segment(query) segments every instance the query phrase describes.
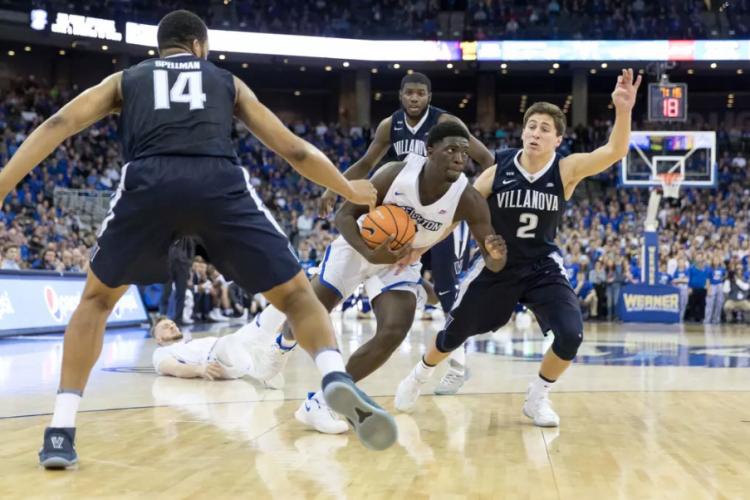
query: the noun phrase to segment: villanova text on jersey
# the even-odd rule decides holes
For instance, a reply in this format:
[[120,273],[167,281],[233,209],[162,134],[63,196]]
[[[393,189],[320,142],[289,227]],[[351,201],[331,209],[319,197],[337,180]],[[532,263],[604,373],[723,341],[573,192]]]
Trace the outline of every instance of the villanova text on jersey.
[[395,112],[391,117],[391,154],[396,160],[401,161],[409,154],[414,154],[425,157],[427,156],[427,151],[426,140],[430,130],[437,124],[439,117],[446,112],[439,108],[428,106],[423,116],[415,127],[410,127],[406,121],[406,114],[403,109]]
[[492,195],[488,200],[493,226],[497,234],[503,237],[508,248],[508,262],[506,266],[535,261],[559,251],[555,243],[556,234],[566,207],[562,182],[559,169],[559,163],[562,157],[556,154],[544,168],[534,174],[527,173],[520,164],[521,149],[508,149],[496,154],[497,168],[493,184]]
[[498,208],[527,208],[535,210],[557,212],[559,209],[559,196],[554,193],[546,193],[531,189],[517,189],[496,194]]

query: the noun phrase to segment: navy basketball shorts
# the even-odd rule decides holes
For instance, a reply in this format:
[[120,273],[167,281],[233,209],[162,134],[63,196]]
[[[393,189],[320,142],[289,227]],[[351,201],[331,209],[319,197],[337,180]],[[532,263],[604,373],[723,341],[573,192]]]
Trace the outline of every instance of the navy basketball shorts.
[[132,161],[123,167],[120,182],[99,232],[97,243],[91,254],[91,268],[97,278],[110,287],[132,284],[164,283],[168,280],[168,251],[171,243],[184,236],[195,236],[206,250],[210,260],[224,277],[235,282],[250,294],[266,291],[293,278],[301,269],[288,239],[254,190],[244,169],[224,158],[161,156]]
[[427,258],[432,276],[435,291],[441,304],[443,311],[447,314],[452,308],[458,292],[458,277],[465,268],[469,255],[468,242],[463,242],[456,238],[455,232],[449,235],[430,249]]
[[554,352],[563,359],[573,359],[582,339],[583,324],[579,301],[567,278],[561,264],[563,260],[556,253],[533,263],[517,265],[495,274],[485,268],[483,260],[478,260],[462,282],[456,302],[448,317],[445,327],[438,335],[437,348],[445,353],[459,347],[468,337],[496,330],[508,322],[518,302],[524,305],[534,313],[545,331],[551,330],[555,334]]

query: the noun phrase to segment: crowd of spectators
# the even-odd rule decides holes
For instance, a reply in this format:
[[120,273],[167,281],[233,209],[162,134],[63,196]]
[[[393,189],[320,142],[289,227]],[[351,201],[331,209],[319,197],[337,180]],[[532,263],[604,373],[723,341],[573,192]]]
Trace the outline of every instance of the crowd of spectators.
[[[657,38],[686,39],[745,36],[749,33],[750,2],[743,0],[728,2],[701,0],[671,1],[619,0],[313,0],[302,2],[294,0],[217,0],[188,2],[172,0],[110,0],[72,5],[69,0],[35,0],[34,4],[44,8],[114,19],[122,25],[127,21],[156,23],[165,13],[178,8],[188,8],[200,15],[214,28],[276,33],[382,39],[649,39]],[[0,0],[10,7],[20,0]]]
[[[731,299],[730,312],[741,312],[747,305],[748,259],[750,240],[748,226],[750,210],[750,180],[747,176],[747,155],[750,150],[750,134],[737,127],[723,127],[719,132],[719,182],[717,190],[682,190],[679,200],[663,203],[658,216],[661,222],[659,282],[677,284],[683,291],[681,306],[687,319],[718,322],[725,297]],[[2,203],[0,226],[1,268],[85,271],[97,228],[84,226],[76,213],[66,213],[54,205],[56,187],[110,191],[119,180],[119,150],[116,121],[108,118],[68,141],[31,173]],[[616,299],[623,284],[641,280],[641,241],[648,191],[618,187],[617,169],[612,168],[581,187],[569,205],[559,237],[569,275],[590,317],[616,318]],[[289,236],[306,269],[319,265],[327,245],[336,236],[330,217],[318,214],[318,199],[323,190],[309,183],[238,125],[235,134],[237,151],[242,165],[249,170],[252,184]],[[26,79],[0,98],[0,165],[5,163],[29,132],[68,97],[63,91],[45,89]],[[347,130],[332,124],[295,122],[288,127],[323,150],[343,170],[364,153],[372,131],[356,127]],[[232,291],[207,269],[193,276],[194,296],[201,315],[242,314],[230,298],[240,292]],[[559,151],[563,154],[590,150],[607,139],[612,122],[600,119],[588,126],[568,129]],[[520,124],[510,123],[485,131],[473,130],[491,150],[520,146]],[[210,291],[212,299],[198,298],[199,293]]]

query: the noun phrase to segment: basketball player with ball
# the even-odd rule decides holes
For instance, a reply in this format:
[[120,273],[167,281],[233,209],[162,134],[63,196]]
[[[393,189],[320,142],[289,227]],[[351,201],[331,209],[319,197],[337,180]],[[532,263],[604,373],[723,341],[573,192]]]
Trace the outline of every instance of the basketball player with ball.
[[[467,161],[470,136],[464,125],[446,121],[432,127],[427,138],[427,157],[411,154],[402,161],[391,162],[383,166],[371,180],[378,193],[376,209],[368,214],[368,207],[346,202],[337,213],[335,223],[341,235],[327,248],[320,274],[313,279],[313,288],[318,298],[329,311],[363,283],[371,300],[377,323],[375,335],[352,354],[345,368],[355,381],[361,380],[383,365],[406,336],[413,323],[421,280],[420,263],[402,264],[439,242],[454,223],[466,221],[479,246],[486,266],[497,272],[505,266],[506,249],[504,240],[493,231],[488,204],[463,173]],[[347,430],[346,423],[335,418],[320,394],[311,394],[294,415],[303,423],[324,433],[341,433]],[[258,372],[263,379],[270,379],[283,368],[285,355],[295,344],[287,330],[270,349],[261,344],[258,349],[268,349],[267,354],[259,356]],[[262,312],[253,323],[270,338],[280,330],[286,317],[272,306]]]

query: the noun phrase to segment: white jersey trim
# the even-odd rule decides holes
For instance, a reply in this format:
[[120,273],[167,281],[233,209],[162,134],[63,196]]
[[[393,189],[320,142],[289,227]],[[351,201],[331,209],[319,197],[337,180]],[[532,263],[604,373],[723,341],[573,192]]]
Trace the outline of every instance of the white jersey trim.
[[406,128],[410,131],[412,135],[416,135],[416,134],[424,124],[427,120],[430,114],[431,109],[429,105],[428,105],[427,109],[424,115],[420,120],[415,126],[416,127],[411,127],[408,123],[408,116],[406,110],[403,110],[404,114],[404,124]]
[[529,183],[533,183],[537,181],[549,171],[554,163],[557,156],[555,153],[547,164],[539,171],[535,173],[529,173],[521,164],[519,160],[520,155],[522,154],[522,150],[519,150],[514,157],[514,163],[517,169],[524,177]]

